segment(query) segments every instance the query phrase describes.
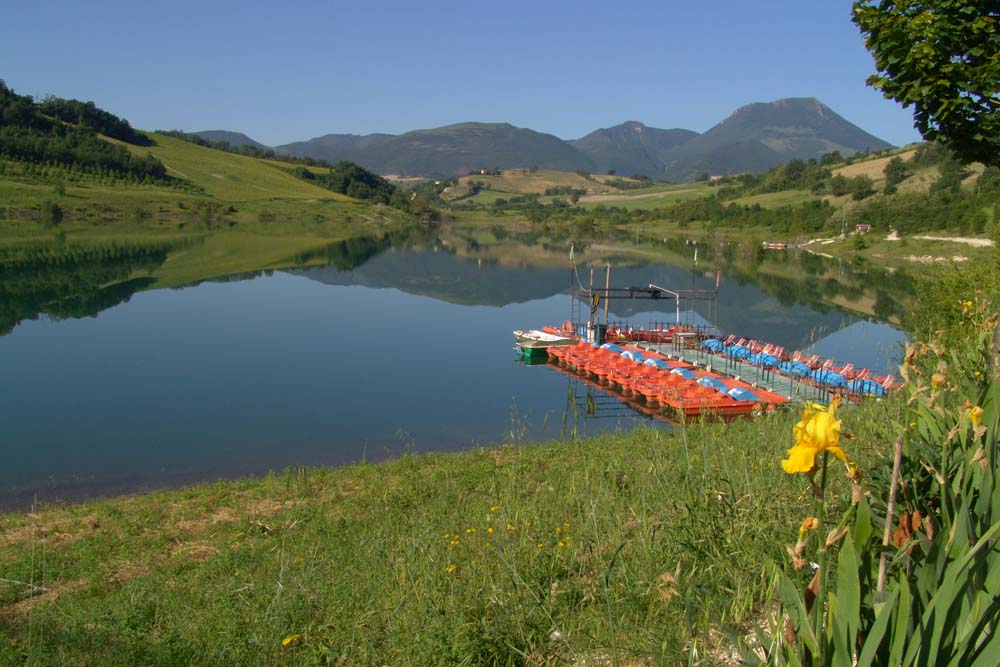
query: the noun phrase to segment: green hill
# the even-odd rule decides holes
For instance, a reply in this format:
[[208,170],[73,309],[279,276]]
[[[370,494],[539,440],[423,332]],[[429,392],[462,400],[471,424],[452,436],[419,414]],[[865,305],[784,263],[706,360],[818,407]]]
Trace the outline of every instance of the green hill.
[[235,148],[243,146],[250,146],[260,149],[267,149],[267,146],[257,141],[242,133],[222,130],[207,130],[192,133],[195,135],[209,142],[224,142]]
[[367,150],[359,163],[381,173],[405,175],[458,175],[482,168],[534,167],[569,171],[592,168],[591,160],[578,150],[555,136],[513,126],[506,123],[463,123],[433,129],[412,131],[385,141]]
[[185,141],[160,134],[149,133],[154,145],[150,147],[129,148],[134,151],[150,153],[165,165],[168,175],[194,183],[208,195],[229,201],[237,201],[281,199],[311,199],[348,201],[347,197],[316,186],[299,178],[294,175],[294,165],[260,159],[198,146]]
[[595,163],[595,170],[602,173],[612,171],[622,175],[642,174],[653,177],[662,175],[667,160],[674,149],[696,137],[698,133],[683,129],[662,129],[649,127],[638,121],[630,121],[607,129],[602,128],[570,143],[587,155]]
[[[166,179],[143,182],[106,172],[91,173],[73,167],[11,160],[0,155],[0,222],[4,222],[1,235],[9,238],[38,235],[54,226],[88,235],[107,234],[109,223],[165,232],[196,229],[236,228],[256,232],[306,233],[312,236],[350,235],[374,225],[415,219],[402,210],[348,197],[300,178],[301,171],[326,173],[329,169],[308,168],[280,161],[260,159],[208,148],[158,133],[148,133],[150,146],[133,146],[105,138],[102,142],[161,165]],[[59,212],[54,220],[45,217],[54,210]]]
[[375,133],[367,135],[339,134],[329,134],[304,141],[295,142],[275,147],[275,152],[280,155],[285,155],[295,157],[310,157],[317,160],[325,160],[332,163],[342,160],[364,162],[364,151],[393,138],[397,135]]

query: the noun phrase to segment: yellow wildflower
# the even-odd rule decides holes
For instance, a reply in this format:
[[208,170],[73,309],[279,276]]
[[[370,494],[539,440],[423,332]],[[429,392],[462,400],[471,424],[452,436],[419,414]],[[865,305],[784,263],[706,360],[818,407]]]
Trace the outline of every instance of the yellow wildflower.
[[450,564],[444,568],[444,571],[449,574],[454,573],[456,569],[456,565],[452,564]]
[[979,406],[974,406],[968,410],[969,417],[973,425],[977,427],[981,425],[983,414],[983,408]]
[[488,534],[492,535],[494,532],[494,530],[492,526],[491,526],[487,528],[487,534]]
[[283,638],[281,641],[281,646],[286,647],[302,638],[302,634],[293,634]]
[[845,463],[849,460],[840,445],[841,420],[835,419],[835,413],[841,402],[840,395],[833,397],[828,408],[812,403],[806,403],[802,420],[793,427],[795,445],[787,451],[788,458],[781,461],[783,469],[789,474],[802,473],[810,475],[816,470],[816,457],[823,452],[830,452]]
[[476,529],[471,527],[465,530],[466,534],[472,534],[476,532]]

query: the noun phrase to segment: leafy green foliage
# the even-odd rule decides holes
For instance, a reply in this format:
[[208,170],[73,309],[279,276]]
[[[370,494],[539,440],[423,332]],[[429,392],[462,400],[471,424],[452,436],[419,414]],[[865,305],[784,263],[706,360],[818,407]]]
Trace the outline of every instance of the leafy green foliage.
[[68,100],[55,97],[47,97],[36,107],[41,113],[69,124],[88,128],[105,135],[135,145],[148,146],[153,144],[146,135],[133,129],[127,121],[96,107],[93,102],[83,102],[76,100]]
[[853,19],[865,37],[867,46],[874,56],[878,73],[868,78],[869,84],[906,107],[913,106],[915,126],[925,139],[946,142],[966,162],[977,161],[990,165],[1000,164],[1000,62],[996,57],[1000,50],[1000,4],[978,0],[858,0],[853,7]]
[[108,174],[142,180],[167,181],[165,165],[152,156],[139,157],[134,155],[124,147],[107,142],[96,136],[99,131],[132,143],[149,144],[148,138],[132,130],[127,122],[86,103],[51,98],[38,105],[30,97],[17,95],[0,80],[0,156],[23,162],[53,164],[76,168],[86,172]]
[[897,190],[897,186],[907,177],[909,172],[905,162],[898,156],[889,161],[884,169],[884,174],[885,178],[884,185],[884,190],[885,194],[894,194]]

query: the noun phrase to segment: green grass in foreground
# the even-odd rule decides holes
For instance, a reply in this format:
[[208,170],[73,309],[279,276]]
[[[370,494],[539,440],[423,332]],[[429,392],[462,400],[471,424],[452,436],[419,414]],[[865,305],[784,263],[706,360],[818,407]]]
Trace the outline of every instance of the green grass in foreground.
[[345,665],[525,664],[611,664],[616,655],[627,664],[686,664],[690,650],[703,657],[721,643],[717,628],[757,622],[770,595],[770,559],[783,562],[783,543],[793,540],[805,491],[778,467],[797,415],[785,414],[750,422],[690,427],[680,433],[646,430],[579,441],[405,457],[384,464],[295,471],[258,480],[216,483],[169,492],[0,516],[0,664],[178,665],[338,664]]

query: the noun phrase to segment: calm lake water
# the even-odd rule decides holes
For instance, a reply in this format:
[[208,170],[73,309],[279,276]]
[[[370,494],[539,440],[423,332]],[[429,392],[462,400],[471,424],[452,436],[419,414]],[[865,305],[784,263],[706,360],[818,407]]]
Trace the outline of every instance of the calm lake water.
[[[173,486],[193,481],[260,473],[296,465],[338,464],[383,458],[405,451],[455,450],[483,444],[558,438],[571,428],[579,436],[653,422],[625,409],[589,415],[570,406],[586,389],[548,366],[527,366],[515,360],[511,332],[571,318],[568,269],[507,267],[429,249],[389,249],[350,271],[328,267],[281,272],[175,289],[142,291],[92,317],[24,320],[0,340],[0,437],[6,461],[0,472],[0,505],[23,507],[38,500],[68,499]],[[824,354],[881,372],[894,368],[903,337],[895,328],[829,308],[775,298],[748,281],[722,278],[717,319],[722,329]],[[677,266],[652,264],[613,270],[615,285],[714,286],[716,276]],[[616,302],[611,317],[641,324],[674,317],[674,302]]]

